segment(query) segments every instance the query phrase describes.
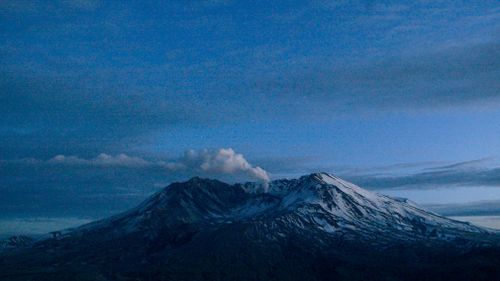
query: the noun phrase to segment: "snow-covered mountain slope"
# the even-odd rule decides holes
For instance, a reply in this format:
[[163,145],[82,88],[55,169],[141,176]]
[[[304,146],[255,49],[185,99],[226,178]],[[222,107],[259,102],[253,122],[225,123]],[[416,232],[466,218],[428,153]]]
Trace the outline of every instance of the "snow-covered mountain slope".
[[368,191],[332,175],[325,173],[316,173],[291,181],[283,180],[272,182],[269,187],[269,193],[281,197],[280,207],[292,210],[305,220],[313,221],[326,232],[333,233],[340,231],[349,231],[353,234],[377,234],[384,233],[394,238],[411,239],[425,237],[440,239],[453,239],[458,233],[487,233],[487,230],[470,224],[449,219],[424,210],[408,200],[396,199]]
[[167,229],[175,229],[180,226],[195,229],[212,226],[240,223],[251,223],[267,233],[267,237],[277,239],[292,233],[311,232],[332,237],[341,236],[345,239],[359,239],[368,240],[374,243],[385,243],[392,240],[405,241],[428,239],[445,241],[488,232],[487,230],[470,224],[449,219],[424,210],[407,200],[395,199],[368,191],[332,175],[325,173],[316,173],[291,180],[277,180],[269,183],[265,193],[259,184],[253,183],[230,185],[214,180],[194,178],[184,183],[174,183],[137,207],[127,212],[111,218],[86,225],[66,235],[81,235],[100,232],[112,237],[134,233],[152,239],[164,234]]

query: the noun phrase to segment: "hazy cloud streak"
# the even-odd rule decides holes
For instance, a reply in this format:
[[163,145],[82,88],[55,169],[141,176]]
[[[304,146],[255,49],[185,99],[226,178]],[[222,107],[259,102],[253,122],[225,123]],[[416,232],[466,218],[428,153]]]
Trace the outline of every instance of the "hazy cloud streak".
[[34,158],[29,158],[13,160],[0,160],[0,164],[41,165],[49,165],[66,166],[69,170],[72,166],[89,167],[121,167],[147,169],[148,168],[163,169],[170,174],[178,173],[184,175],[199,176],[222,177],[226,179],[232,177],[239,180],[246,179],[268,182],[270,178],[268,172],[258,166],[254,166],[249,163],[242,154],[236,152],[231,148],[222,148],[214,150],[207,149],[197,150],[188,150],[180,157],[163,161],[158,161],[148,160],[140,157],[130,156],[122,153],[115,156],[102,153],[95,157],[87,159],[76,156],[57,155],[47,160],[43,160]]
[[380,175],[374,174],[369,174],[347,175],[349,179],[365,187],[375,189],[395,189],[399,188],[414,189],[437,188],[460,186],[487,186],[500,187],[500,167],[488,167],[484,164],[492,161],[494,158],[489,157],[480,159],[461,162],[452,164],[425,168],[420,171],[409,174]]

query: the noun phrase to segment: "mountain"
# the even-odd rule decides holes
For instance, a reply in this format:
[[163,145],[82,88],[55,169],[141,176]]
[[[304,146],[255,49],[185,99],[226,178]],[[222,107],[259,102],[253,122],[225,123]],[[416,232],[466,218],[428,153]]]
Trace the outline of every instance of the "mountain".
[[395,199],[368,191],[327,173],[315,173],[298,179],[273,181],[266,185],[251,183],[230,185],[216,180],[195,178],[183,183],[173,183],[135,208],[119,215],[59,233],[52,238],[35,242],[31,248],[8,251],[0,257],[0,280],[493,280],[500,277],[500,237],[497,232],[446,218],[419,208],[416,204],[404,199]]
[[25,248],[29,247],[33,244],[34,240],[33,238],[23,235],[14,235],[16,236],[12,236],[7,239],[3,241],[0,241],[0,252],[3,250],[8,250],[12,249]]

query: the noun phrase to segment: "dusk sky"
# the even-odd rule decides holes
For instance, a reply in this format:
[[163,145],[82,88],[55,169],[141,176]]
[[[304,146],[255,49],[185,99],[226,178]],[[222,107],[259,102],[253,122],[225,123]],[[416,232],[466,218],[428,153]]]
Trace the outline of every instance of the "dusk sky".
[[500,215],[500,8],[498,1],[233,1],[229,0],[185,1],[7,1],[0,1],[0,227],[19,229],[33,221],[43,222],[45,226],[78,224],[128,209],[171,182],[197,176],[217,178],[228,181],[264,181],[285,177],[295,177],[315,171],[326,171],[343,177],[363,187],[390,195],[407,197],[446,215]]

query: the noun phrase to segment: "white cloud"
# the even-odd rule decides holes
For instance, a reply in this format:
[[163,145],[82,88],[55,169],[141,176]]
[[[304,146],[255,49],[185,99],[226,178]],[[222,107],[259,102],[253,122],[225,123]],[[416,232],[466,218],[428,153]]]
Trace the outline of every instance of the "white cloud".
[[215,150],[210,150],[206,149],[197,151],[195,150],[189,150],[185,152],[184,156],[179,159],[175,162],[168,163],[167,165],[176,165],[176,168],[189,169],[199,173],[213,175],[231,175],[250,178],[265,182],[269,182],[269,176],[267,172],[260,167],[251,165],[244,157],[242,154],[237,153],[231,148],[222,148]]
[[198,176],[218,178],[229,180],[255,180],[263,182],[269,182],[269,175],[265,170],[257,166],[253,166],[246,160],[242,154],[237,153],[231,148],[222,148],[214,150],[205,149],[201,150],[188,150],[180,157],[166,161],[153,161],[124,154],[112,155],[102,153],[93,158],[83,158],[71,155],[57,155],[47,160],[28,158],[16,160],[0,160],[0,163],[14,163],[26,165],[55,165],[76,166],[99,167],[117,167],[140,168],[157,168],[166,170],[172,175],[177,173],[180,177],[189,176]]
[[140,167],[154,165],[156,164],[138,157],[132,157],[125,154],[119,154],[115,156],[109,155],[104,153],[100,153],[96,158],[88,159],[80,158],[76,156],[72,156],[58,155],[48,160],[47,163],[56,164],[81,165],[104,166],[117,166]]

